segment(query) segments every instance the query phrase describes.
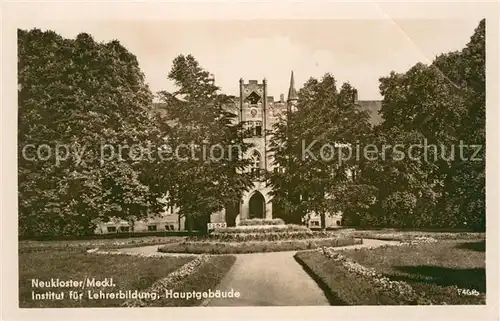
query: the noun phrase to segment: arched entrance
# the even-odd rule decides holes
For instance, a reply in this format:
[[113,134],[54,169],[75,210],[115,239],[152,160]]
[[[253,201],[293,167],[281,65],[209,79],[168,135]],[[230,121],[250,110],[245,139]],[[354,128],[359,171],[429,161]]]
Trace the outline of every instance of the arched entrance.
[[256,191],[251,197],[249,201],[249,217],[250,219],[255,218],[264,218],[265,208],[265,200],[263,196],[260,192]]

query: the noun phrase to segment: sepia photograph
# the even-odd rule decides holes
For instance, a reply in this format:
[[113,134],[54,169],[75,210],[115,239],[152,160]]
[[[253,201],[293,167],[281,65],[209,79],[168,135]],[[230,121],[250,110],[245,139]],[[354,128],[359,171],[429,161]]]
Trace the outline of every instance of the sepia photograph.
[[[18,309],[75,308],[131,308],[204,307],[267,307],[428,306],[485,306],[492,290],[487,271],[486,230],[498,229],[487,220],[486,191],[486,54],[488,40],[488,27],[499,22],[476,16],[466,18],[312,19],[208,19],[204,20],[114,19],[26,19],[15,25],[17,82],[16,161],[17,192],[17,234]],[[487,242],[498,252],[498,244]]]

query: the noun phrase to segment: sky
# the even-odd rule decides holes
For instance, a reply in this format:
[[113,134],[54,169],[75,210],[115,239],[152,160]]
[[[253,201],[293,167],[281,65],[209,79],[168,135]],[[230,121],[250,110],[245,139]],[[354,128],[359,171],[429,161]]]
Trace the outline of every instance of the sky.
[[203,68],[214,74],[216,83],[224,93],[238,96],[239,79],[262,81],[265,77],[268,82],[268,94],[278,100],[281,93],[287,95],[291,71],[293,69],[297,90],[311,77],[319,78],[328,72],[334,75],[339,83],[348,82],[358,89],[359,100],[380,100],[379,78],[389,75],[390,71],[403,72],[418,62],[430,63],[438,54],[463,49],[480,20],[475,19],[464,19],[400,20],[382,19],[360,20],[339,19],[334,20],[236,20],[189,21],[157,20],[61,21],[53,20],[33,25],[28,21],[18,27],[25,29],[36,28],[55,31],[66,38],[75,38],[78,33],[85,32],[91,34],[95,40],[107,42],[116,39],[138,58],[139,63],[153,92],[175,88],[167,78],[173,59],[180,54],[192,54]]

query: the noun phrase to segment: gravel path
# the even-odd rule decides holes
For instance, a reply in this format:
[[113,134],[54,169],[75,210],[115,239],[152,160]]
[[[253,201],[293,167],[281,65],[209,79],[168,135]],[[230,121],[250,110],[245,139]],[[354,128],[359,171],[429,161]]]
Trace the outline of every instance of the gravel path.
[[[203,306],[295,306],[330,305],[323,292],[312,278],[308,275],[294,258],[295,250],[285,252],[278,252],[243,254],[236,255],[237,259],[235,263],[216,289],[223,291],[237,291],[241,294],[239,298],[215,299],[209,299],[203,302]],[[394,241],[369,240],[365,239],[363,244],[335,248],[339,250],[355,248],[372,248],[388,244],[398,244]]]

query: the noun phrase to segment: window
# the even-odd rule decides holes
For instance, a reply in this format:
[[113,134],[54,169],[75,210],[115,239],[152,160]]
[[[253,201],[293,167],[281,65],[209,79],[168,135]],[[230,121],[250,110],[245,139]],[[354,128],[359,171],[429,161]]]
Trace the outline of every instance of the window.
[[278,165],[274,167],[273,171],[276,173],[284,173],[285,171],[284,167],[282,167]]
[[169,225],[165,225],[165,230],[169,231],[170,230]]
[[250,104],[256,104],[260,101],[260,97],[255,91],[251,93],[247,98],[247,100],[248,100]]
[[155,225],[149,225],[148,227],[148,231],[157,231],[157,226]]
[[259,152],[255,150],[253,153],[251,158],[252,164],[251,172],[254,174],[258,175],[260,171],[261,167],[261,157]]
[[175,230],[174,225],[170,225],[170,230]]
[[130,227],[128,226],[121,226],[120,228],[120,232],[128,232],[130,231]]
[[311,221],[311,226],[313,226],[318,227],[320,225],[318,221]]
[[337,226],[341,226],[341,221],[339,220],[336,221]]
[[244,122],[243,126],[245,133],[245,137],[250,137],[252,136],[253,126],[253,122],[251,121],[246,121],[248,122]]
[[108,226],[107,228],[107,232],[110,233],[115,233],[117,230],[115,226]]
[[254,136],[262,136],[262,122],[260,121],[256,121],[255,124]]
[[263,135],[262,121],[248,121],[244,123],[244,129],[247,133],[247,137],[259,137]]

